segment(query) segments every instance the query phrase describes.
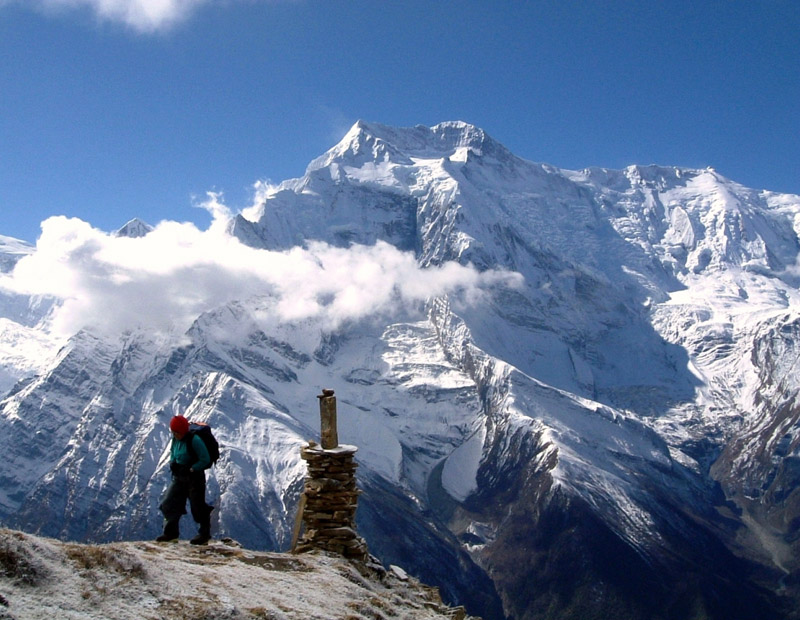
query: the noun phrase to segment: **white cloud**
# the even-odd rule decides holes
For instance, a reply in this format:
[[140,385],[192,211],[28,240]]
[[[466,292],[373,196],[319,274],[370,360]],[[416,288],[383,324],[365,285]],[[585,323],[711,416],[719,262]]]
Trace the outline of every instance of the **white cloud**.
[[205,205],[214,218],[208,230],[202,231],[191,224],[166,221],[159,224],[150,234],[139,238],[117,237],[96,229],[81,220],[58,216],[44,221],[35,252],[19,261],[12,274],[0,277],[0,287],[20,293],[54,296],[63,301],[51,320],[54,334],[69,336],[84,327],[112,333],[141,327],[161,331],[185,330],[201,314],[234,300],[268,299],[271,320],[285,323],[314,320],[328,330],[345,322],[416,307],[428,297],[458,293],[467,299],[498,283],[515,283],[518,276],[496,272],[479,273],[476,269],[453,263],[437,268],[420,269],[412,253],[402,252],[387,243],[339,248],[320,243],[279,252],[248,247],[226,232],[230,213],[214,194]]
[[140,32],[153,32],[166,29],[183,20],[187,19],[196,8],[209,2],[209,0],[23,0],[31,6],[48,11],[56,11],[87,8],[95,13],[100,19],[115,22],[120,22]]

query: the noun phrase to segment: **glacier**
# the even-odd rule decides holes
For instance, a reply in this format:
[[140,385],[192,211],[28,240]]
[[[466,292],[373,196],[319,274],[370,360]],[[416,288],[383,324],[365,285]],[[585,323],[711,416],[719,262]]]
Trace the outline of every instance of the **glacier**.
[[[224,453],[208,480],[215,509],[213,531],[257,550],[287,550],[304,475],[299,447],[320,432],[316,395],[322,387],[336,390],[341,440],[359,447],[359,528],[374,555],[440,587],[444,597],[485,618],[693,618],[790,618],[800,599],[798,548],[800,521],[800,428],[798,412],[800,197],[744,187],[712,170],[636,165],[622,169],[565,170],[520,159],[479,128],[459,121],[405,129],[358,121],[335,147],[310,163],[303,177],[264,187],[256,204],[211,224],[225,244],[161,257],[154,239],[169,239],[178,226],[134,221],[111,235],[94,230],[81,245],[75,233],[59,265],[90,270],[77,279],[100,316],[83,325],[62,321],[70,302],[62,291],[23,287],[25,276],[50,253],[55,221],[35,246],[0,236],[0,439],[6,458],[0,464],[0,519],[5,526],[69,540],[101,542],[153,537],[161,527],[157,504],[166,482],[167,420],[177,412],[214,425]],[[105,302],[126,286],[145,298],[141,311],[122,313],[124,303]],[[182,252],[202,235],[180,228]],[[103,315],[125,313],[125,327],[114,330]],[[148,324],[148,303],[161,312],[158,325]],[[211,283],[228,281],[223,295],[211,296]]]

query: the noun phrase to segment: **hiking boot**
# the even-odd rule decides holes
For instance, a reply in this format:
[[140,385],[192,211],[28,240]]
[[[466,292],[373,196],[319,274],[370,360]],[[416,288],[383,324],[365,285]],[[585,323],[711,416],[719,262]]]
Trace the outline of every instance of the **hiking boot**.
[[165,534],[162,534],[155,538],[156,542],[169,542],[178,540],[179,537]]
[[213,510],[213,506],[207,506],[207,513],[199,524],[199,530],[197,535],[189,541],[194,545],[206,545],[210,539],[210,515]]
[[178,521],[166,521],[164,526],[163,533],[156,538],[156,542],[168,542],[176,540],[179,538],[179,525]]

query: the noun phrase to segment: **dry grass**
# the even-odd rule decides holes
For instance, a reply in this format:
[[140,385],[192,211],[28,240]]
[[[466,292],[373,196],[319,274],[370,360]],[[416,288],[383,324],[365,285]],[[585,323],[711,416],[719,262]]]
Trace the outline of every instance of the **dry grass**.
[[146,571],[140,560],[131,554],[111,547],[92,545],[65,545],[65,551],[70,560],[80,569],[92,571],[96,569],[109,570],[128,577],[142,579],[146,578]]
[[258,607],[252,608],[246,610],[248,614],[256,620],[282,620],[278,616],[262,607]]
[[14,580],[25,585],[34,586],[40,583],[47,576],[47,570],[35,560],[20,542],[23,538],[19,535],[7,535],[0,538],[0,575]]

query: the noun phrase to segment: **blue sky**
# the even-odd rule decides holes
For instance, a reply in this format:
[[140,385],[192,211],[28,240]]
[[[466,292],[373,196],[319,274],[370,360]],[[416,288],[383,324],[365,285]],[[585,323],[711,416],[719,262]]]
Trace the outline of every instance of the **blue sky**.
[[721,174],[752,187],[800,194],[800,3],[796,0],[552,1],[157,0],[0,0],[0,234],[35,242],[41,221],[54,214],[78,217],[107,232],[138,216],[153,224],[165,219],[209,225],[210,215],[196,206],[210,190],[220,192],[234,211],[249,205],[254,182],[302,176],[308,162],[335,144],[358,118],[403,127],[459,119],[478,125],[521,157],[573,169],[594,166],[620,168],[633,163],[716,168]]

